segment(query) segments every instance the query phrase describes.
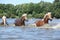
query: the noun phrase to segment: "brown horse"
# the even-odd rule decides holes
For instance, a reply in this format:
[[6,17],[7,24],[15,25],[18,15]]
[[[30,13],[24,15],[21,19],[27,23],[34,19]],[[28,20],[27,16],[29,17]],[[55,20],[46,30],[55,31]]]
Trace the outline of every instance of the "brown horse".
[[51,20],[52,22],[51,13],[52,12],[48,12],[44,17],[43,19],[35,22],[35,26],[41,26],[45,24],[48,24],[48,20]]
[[14,26],[23,26],[24,25],[25,27],[25,21],[27,18],[27,16],[26,18],[27,14],[23,14],[21,18],[20,19],[16,19],[14,24],[16,25]]

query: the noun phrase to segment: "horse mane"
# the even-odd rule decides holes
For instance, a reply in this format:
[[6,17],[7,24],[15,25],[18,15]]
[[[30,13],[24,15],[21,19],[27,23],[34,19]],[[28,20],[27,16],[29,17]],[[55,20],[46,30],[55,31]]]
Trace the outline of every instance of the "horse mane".
[[24,16],[20,18],[21,21],[25,21],[25,17]]
[[44,19],[44,23],[48,23],[48,19],[49,21],[48,16],[49,15],[45,15]]
[[20,26],[25,25],[25,21],[24,23],[25,20],[24,16],[18,19],[16,19],[14,24],[17,26]]

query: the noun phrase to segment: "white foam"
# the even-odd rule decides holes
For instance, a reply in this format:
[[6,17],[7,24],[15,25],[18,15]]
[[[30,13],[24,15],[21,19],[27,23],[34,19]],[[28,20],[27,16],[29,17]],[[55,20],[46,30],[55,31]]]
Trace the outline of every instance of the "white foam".
[[58,25],[51,27],[55,29],[56,29],[60,28],[60,23],[56,24]]

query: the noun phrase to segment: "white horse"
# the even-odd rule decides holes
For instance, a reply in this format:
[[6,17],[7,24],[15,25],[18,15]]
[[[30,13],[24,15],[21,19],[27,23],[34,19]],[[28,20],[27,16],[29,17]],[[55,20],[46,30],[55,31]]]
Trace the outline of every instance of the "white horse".
[[6,16],[3,16],[2,19],[2,23],[0,24],[6,25],[7,23]]

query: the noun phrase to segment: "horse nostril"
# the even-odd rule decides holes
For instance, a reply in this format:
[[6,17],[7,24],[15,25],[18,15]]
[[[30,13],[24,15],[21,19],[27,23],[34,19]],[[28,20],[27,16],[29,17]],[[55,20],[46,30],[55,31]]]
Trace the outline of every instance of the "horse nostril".
[[52,19],[49,20],[52,21]]

